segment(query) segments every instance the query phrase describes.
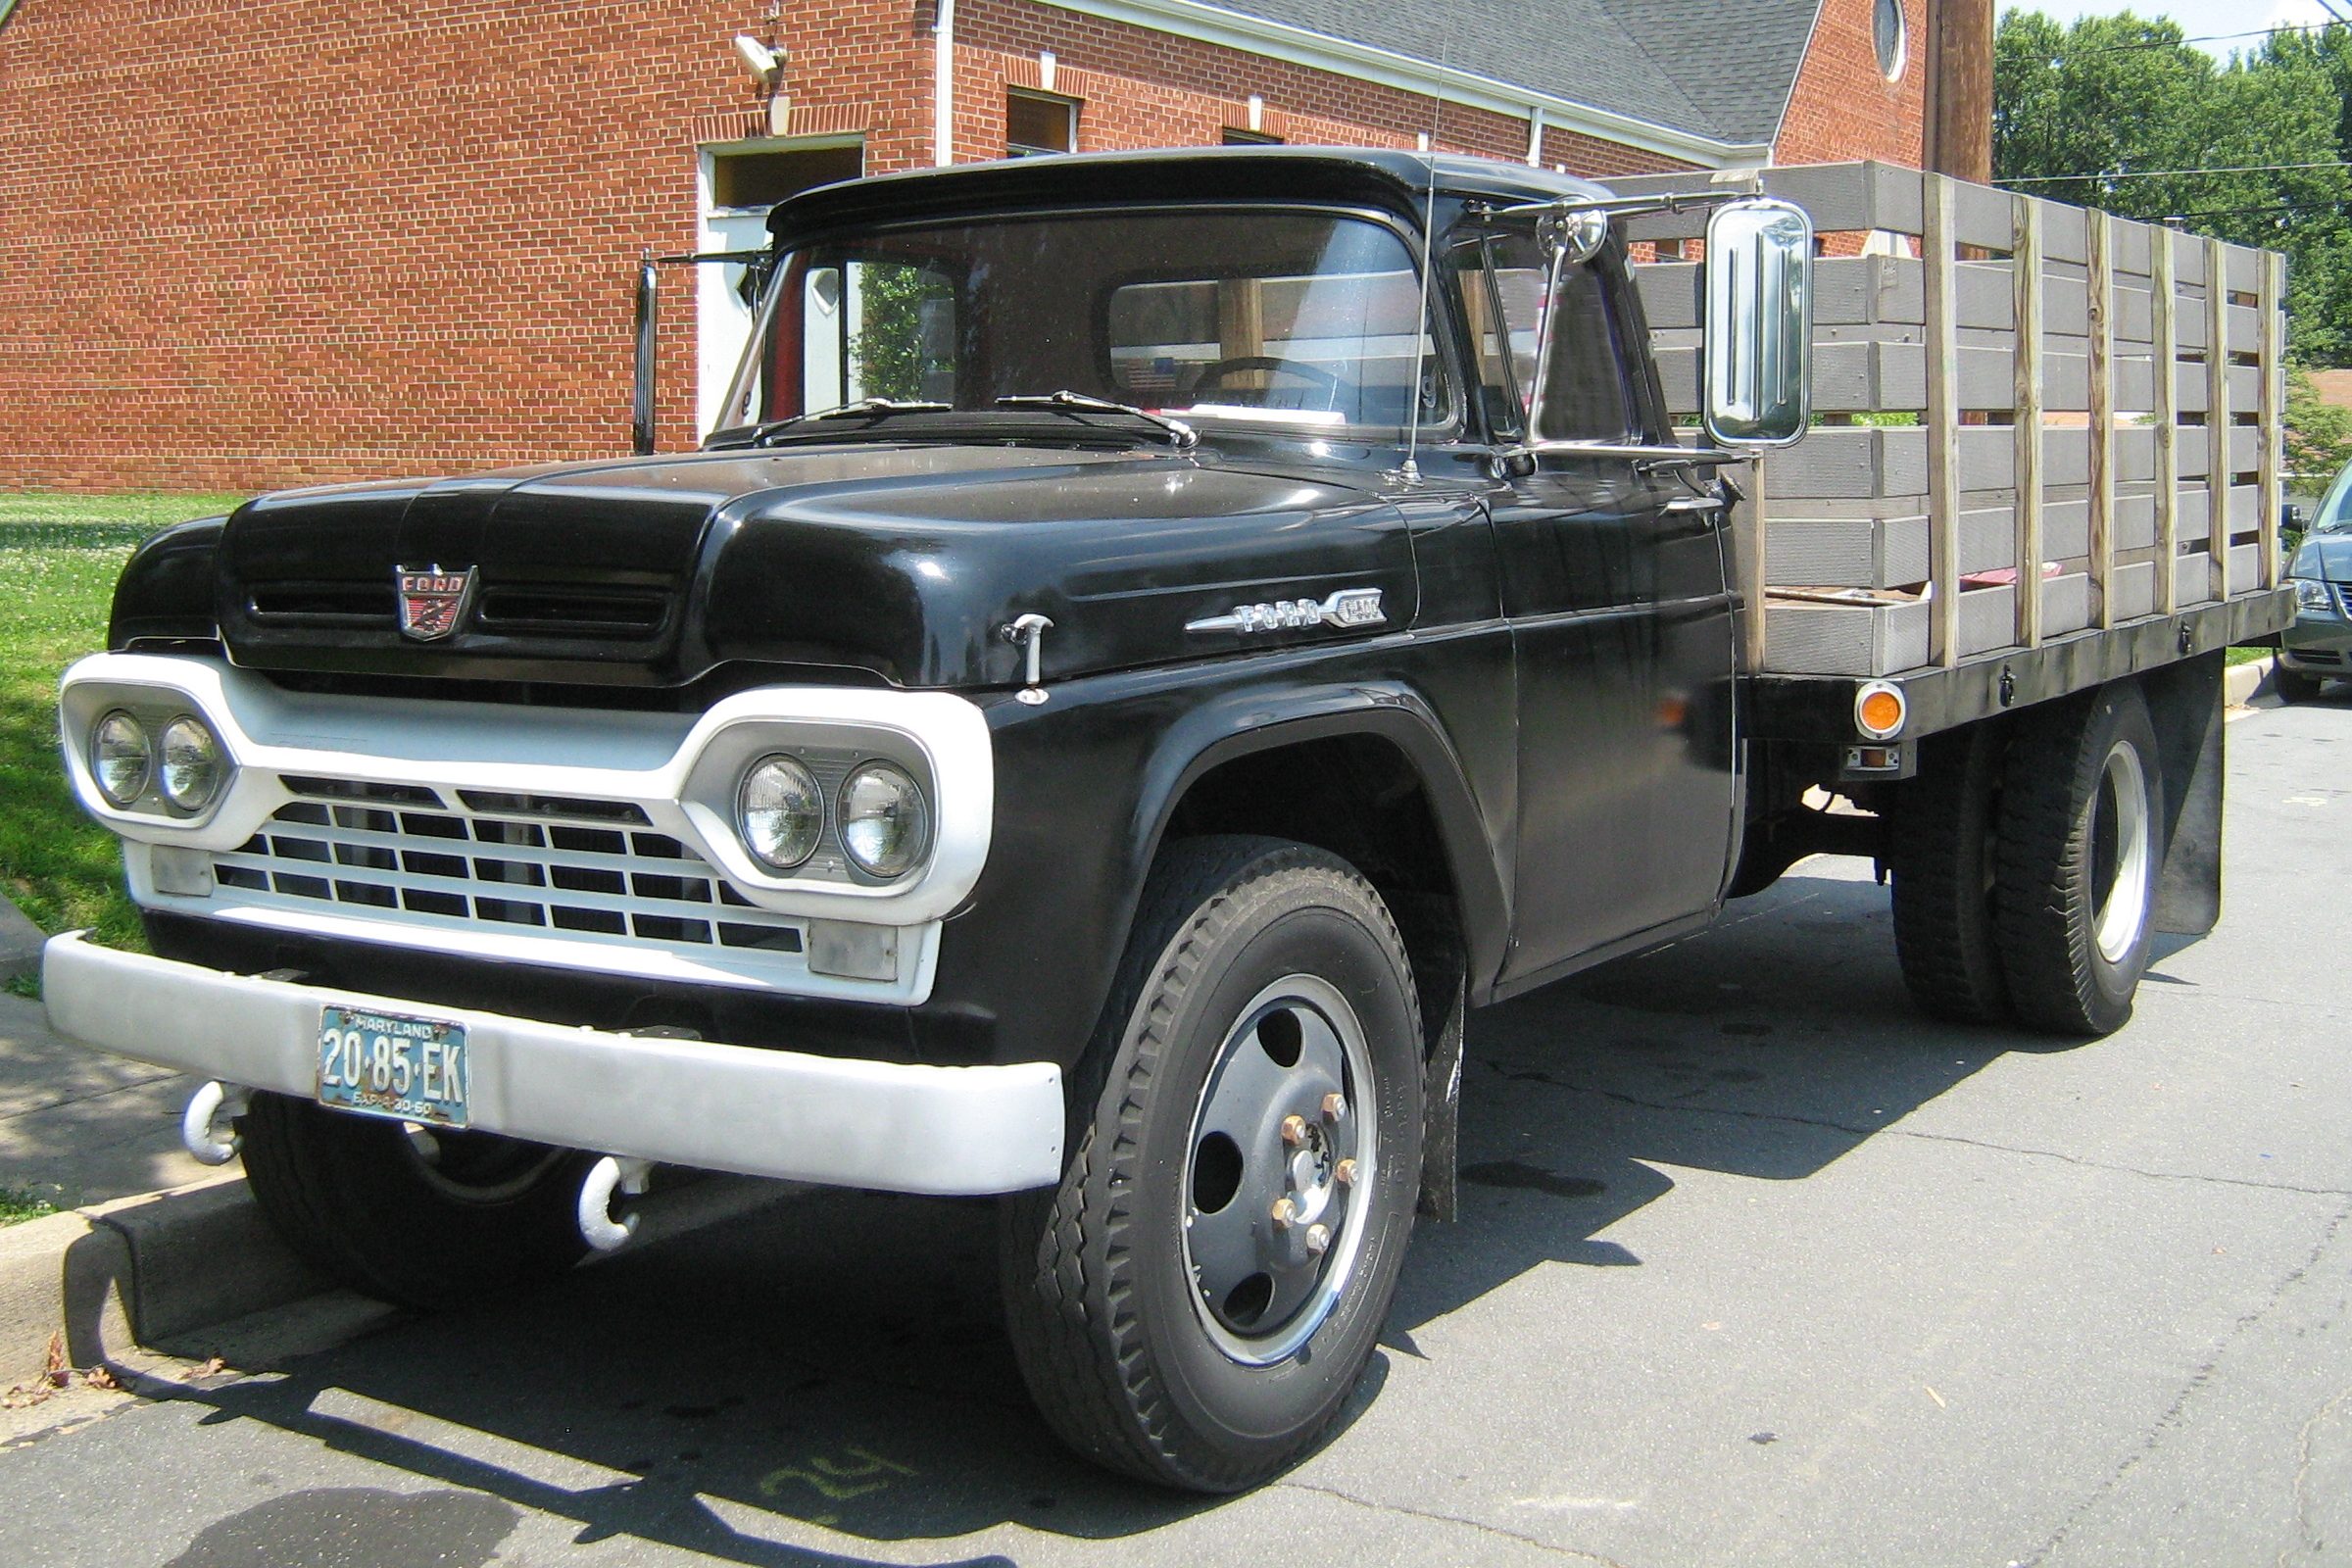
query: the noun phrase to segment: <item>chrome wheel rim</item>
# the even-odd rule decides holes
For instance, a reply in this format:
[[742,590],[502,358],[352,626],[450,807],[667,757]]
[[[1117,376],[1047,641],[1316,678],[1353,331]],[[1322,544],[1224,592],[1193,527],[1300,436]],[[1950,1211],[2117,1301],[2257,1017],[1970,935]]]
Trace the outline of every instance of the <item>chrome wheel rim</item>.
[[1334,987],[1312,975],[1295,974],[1272,983],[1251,999],[1222,1042],[1192,1118],[1180,1198],[1187,1281],[1201,1327],[1224,1354],[1243,1365],[1263,1366],[1291,1357],[1311,1339],[1341,1299],[1362,1254],[1379,1152],[1369,1047],[1354,1011]]
[[2145,773],[2135,749],[2120,744],[2111,748],[2102,771],[2091,826],[2092,885],[2095,891],[2094,939],[2099,956],[2111,964],[2120,963],[2138,942],[2145,922],[2153,872],[2153,823],[2148,808]]

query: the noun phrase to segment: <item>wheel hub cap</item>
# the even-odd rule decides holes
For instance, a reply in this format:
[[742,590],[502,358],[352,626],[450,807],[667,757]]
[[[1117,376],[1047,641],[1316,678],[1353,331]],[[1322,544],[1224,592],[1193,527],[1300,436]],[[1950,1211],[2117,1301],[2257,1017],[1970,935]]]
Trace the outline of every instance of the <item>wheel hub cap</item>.
[[1314,976],[1293,975],[1265,989],[1244,1008],[1211,1067],[1196,1111],[1185,1173],[1183,1219],[1186,1260],[1202,1325],[1224,1353],[1245,1364],[1267,1365],[1295,1353],[1330,1314],[1353,1270],[1364,1228],[1358,1221],[1378,1150],[1370,1116],[1358,1112],[1356,1098],[1370,1083],[1369,1054],[1353,1011],[1335,990]]

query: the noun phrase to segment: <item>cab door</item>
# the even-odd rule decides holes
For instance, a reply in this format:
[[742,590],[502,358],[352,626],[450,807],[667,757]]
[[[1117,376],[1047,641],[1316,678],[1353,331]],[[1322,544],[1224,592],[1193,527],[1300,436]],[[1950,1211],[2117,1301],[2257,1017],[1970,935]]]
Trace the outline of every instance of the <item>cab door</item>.
[[[1462,281],[1486,377],[1505,383],[1483,394],[1493,423],[1535,417],[1523,452],[1502,465],[1491,508],[1518,674],[1520,805],[1513,946],[1504,978],[1538,974],[1584,954],[1715,906],[1727,876],[1735,798],[1733,698],[1735,642],[1724,505],[1693,469],[1668,462],[1672,441],[1645,368],[1645,334],[1616,255],[1554,267],[1544,242],[1526,232],[1488,235]],[[1553,340],[1539,366],[1538,339],[1547,330]]]

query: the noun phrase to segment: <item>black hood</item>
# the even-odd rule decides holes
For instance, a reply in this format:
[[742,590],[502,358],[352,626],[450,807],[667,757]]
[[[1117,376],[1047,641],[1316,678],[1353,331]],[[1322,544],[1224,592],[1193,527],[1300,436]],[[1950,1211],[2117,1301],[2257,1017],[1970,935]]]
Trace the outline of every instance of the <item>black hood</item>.
[[[1232,650],[1245,634],[1185,630],[1244,605],[1379,588],[1384,618],[1359,629],[1255,632],[1252,643],[1367,634],[1408,625],[1416,606],[1411,541],[1402,514],[1341,468],[1248,467],[1163,450],[873,440],[522,469],[429,483],[380,483],[270,495],[134,562],[118,596],[116,642],[166,631],[175,607],[156,601],[165,581],[188,582],[196,549],[211,537],[211,613],[233,659],[246,667],[423,677],[680,686],[729,662],[856,668],[910,688],[1002,685],[1019,680],[1019,654],[1002,628],[1026,612],[1051,617],[1043,667],[1048,679]],[[475,573],[469,611],[446,639],[416,641],[395,623],[395,572],[436,569]]]

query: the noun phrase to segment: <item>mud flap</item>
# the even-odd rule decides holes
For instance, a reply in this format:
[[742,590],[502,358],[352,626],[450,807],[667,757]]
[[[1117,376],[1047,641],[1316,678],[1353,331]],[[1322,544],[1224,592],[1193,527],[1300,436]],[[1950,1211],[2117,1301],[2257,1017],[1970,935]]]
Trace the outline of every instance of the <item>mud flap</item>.
[[1466,995],[1465,983],[1457,971],[1444,996],[1444,1012],[1431,1036],[1425,1070],[1423,1165],[1418,1213],[1440,1221],[1453,1221],[1457,1207],[1457,1148]]
[[2200,937],[2212,931],[2221,914],[2225,753],[2224,730],[2224,655],[2220,650],[2146,673],[2141,679],[2157,739],[2163,772],[2167,850],[2154,909],[2155,930],[2165,934]]

